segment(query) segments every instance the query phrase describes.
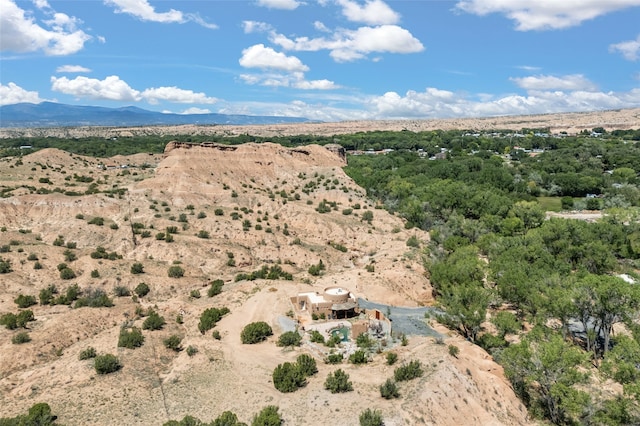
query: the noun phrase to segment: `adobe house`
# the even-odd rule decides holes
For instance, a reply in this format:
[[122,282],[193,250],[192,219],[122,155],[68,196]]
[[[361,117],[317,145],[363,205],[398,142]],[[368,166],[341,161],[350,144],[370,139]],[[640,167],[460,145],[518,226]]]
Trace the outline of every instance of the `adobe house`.
[[297,310],[311,314],[321,315],[324,314],[329,319],[341,319],[355,317],[358,313],[357,298],[347,289],[335,286],[337,287],[329,287],[325,288],[323,294],[316,292],[309,292],[301,293],[296,296],[291,298],[291,301]]

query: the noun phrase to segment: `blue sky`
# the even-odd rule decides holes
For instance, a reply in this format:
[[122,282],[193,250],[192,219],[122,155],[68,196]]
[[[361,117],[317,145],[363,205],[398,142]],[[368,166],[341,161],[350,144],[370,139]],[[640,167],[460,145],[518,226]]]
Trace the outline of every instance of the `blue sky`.
[[0,0],[0,104],[53,101],[70,104],[116,107],[134,105],[146,109],[178,113],[216,112],[234,114],[301,116],[316,120],[450,118],[581,111],[640,107],[640,0],[444,0],[440,1],[324,0],[198,0],[144,0],[28,1]]

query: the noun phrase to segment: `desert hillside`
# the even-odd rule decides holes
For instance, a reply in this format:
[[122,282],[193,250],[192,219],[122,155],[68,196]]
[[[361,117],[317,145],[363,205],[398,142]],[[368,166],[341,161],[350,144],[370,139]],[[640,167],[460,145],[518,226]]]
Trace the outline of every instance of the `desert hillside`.
[[[63,425],[157,425],[190,414],[208,422],[226,410],[234,411],[241,421],[250,423],[254,414],[267,405],[277,405],[287,425],[358,424],[358,416],[365,408],[380,409],[387,425],[529,425],[528,415],[500,368],[486,352],[434,324],[431,335],[409,334],[404,341],[398,333],[379,343],[366,365],[324,363],[331,350],[304,333],[302,345],[293,349],[276,346],[279,336],[297,325],[307,330],[325,327],[326,322],[296,308],[290,299],[300,293],[319,292],[334,286],[350,290],[356,297],[393,307],[433,306],[432,292],[422,264],[421,247],[407,246],[407,239],[415,236],[422,247],[430,240],[426,232],[405,229],[402,220],[376,207],[342,169],[345,163],[339,152],[315,145],[289,149],[273,144],[186,146],[171,143],[164,155],[141,155],[97,160],[48,148],[20,158],[10,157],[0,160],[0,243],[4,272],[0,277],[0,315],[24,311],[14,301],[19,295],[34,296],[37,302],[45,289],[55,285],[54,300],[77,283],[83,297],[104,293],[114,303],[112,307],[75,307],[62,303],[30,305],[35,320],[16,330],[0,327],[0,417],[18,415],[37,402],[47,402]],[[278,363],[293,362],[301,353],[312,355],[320,371],[294,393],[282,393],[273,386],[272,374]],[[419,360],[425,373],[417,379],[400,383],[399,399],[383,400],[379,388],[398,365]],[[150,308],[167,321],[161,330],[143,330],[144,344],[135,350],[117,346],[121,327],[142,327]],[[98,375],[91,360],[80,360],[79,355],[88,348],[118,356],[123,368],[112,374]],[[242,344],[240,336],[244,325],[261,320],[272,326],[273,335],[260,344]],[[333,394],[323,388],[326,377],[341,367],[353,383],[353,392]],[[230,309],[211,331],[199,332],[201,313],[211,307]],[[274,279],[246,279],[263,267],[283,272]],[[162,342],[173,334],[181,338],[182,351],[169,350]],[[214,280],[223,280],[222,292],[209,298],[207,294]],[[11,343],[16,334],[27,331],[31,341],[20,344]],[[132,291],[144,281],[151,292],[138,298]],[[352,354],[355,344],[351,341],[332,350]],[[398,354],[397,365],[386,365],[387,352]],[[313,275],[309,268],[322,262],[324,271]],[[448,344],[459,347],[457,358],[449,354]],[[428,325],[421,312],[412,321]],[[168,276],[179,268],[184,276]],[[66,268],[74,273],[63,277]]]

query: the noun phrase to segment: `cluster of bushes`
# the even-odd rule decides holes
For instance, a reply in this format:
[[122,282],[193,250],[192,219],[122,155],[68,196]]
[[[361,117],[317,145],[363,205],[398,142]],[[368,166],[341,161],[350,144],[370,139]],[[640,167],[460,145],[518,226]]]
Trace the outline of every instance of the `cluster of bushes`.
[[81,289],[75,284],[69,286],[63,294],[59,294],[59,292],[55,285],[51,284],[39,292],[39,300],[41,305],[70,305],[77,300],[82,293]]
[[308,273],[313,276],[318,276],[325,270],[325,266],[322,260],[323,259],[320,259],[318,264],[312,265],[308,268]]
[[4,325],[7,329],[12,330],[19,328],[26,328],[28,322],[36,321],[33,312],[30,310],[22,310],[18,314],[8,313],[0,316],[0,325]]
[[258,279],[276,280],[279,279],[289,280],[293,280],[293,275],[285,271],[278,265],[268,266],[264,265],[260,270],[254,271],[248,274],[244,273],[237,274],[235,278],[235,282],[246,280],[251,281]]
[[110,307],[114,306],[113,302],[102,289],[93,289],[89,288],[89,289],[83,291],[82,296],[77,299],[74,305],[75,308],[86,307],[92,307],[96,308],[101,307]]
[[101,246],[98,246],[95,251],[90,254],[91,258],[96,259],[102,259],[113,260],[122,259],[122,255],[120,255],[115,252],[110,252],[112,253],[107,252],[105,248]]
[[315,360],[310,355],[304,354],[300,354],[295,363],[286,362],[277,366],[272,375],[273,381],[275,388],[284,393],[294,392],[296,390],[306,385],[306,378],[314,375],[318,372]]
[[27,415],[20,415],[10,418],[6,417],[0,418],[0,425],[5,426],[23,426],[21,425],[30,426],[48,426],[57,424],[56,422],[57,416],[53,415],[50,406],[46,403],[38,403],[30,407]]
[[[239,421],[236,415],[230,411],[226,411],[209,423],[203,422],[198,418],[188,415],[179,421],[175,420],[171,420],[163,424],[163,426],[247,426],[246,424]],[[252,419],[251,426],[281,426],[284,422],[279,412],[279,407],[271,405],[265,407],[258,413]]]
[[224,283],[224,281],[220,279],[217,279],[210,282],[210,286],[207,292],[207,296],[209,297],[213,297],[221,293]]

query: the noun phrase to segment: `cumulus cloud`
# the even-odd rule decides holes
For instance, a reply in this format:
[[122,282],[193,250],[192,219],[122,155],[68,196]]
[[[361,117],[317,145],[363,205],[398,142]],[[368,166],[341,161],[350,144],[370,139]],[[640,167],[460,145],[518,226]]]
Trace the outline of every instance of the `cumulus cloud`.
[[78,65],[65,65],[57,67],[56,72],[59,73],[86,73],[91,72],[91,69]]
[[622,54],[624,58],[631,61],[635,61],[640,59],[640,34],[635,40],[626,41],[619,43],[610,45],[609,48],[611,52],[618,52]]
[[26,90],[12,82],[10,82],[6,85],[0,83],[0,105],[6,105],[18,103],[39,103],[45,100],[41,99],[37,91],[30,91]]
[[165,12],[156,12],[155,8],[146,0],[103,0],[106,5],[115,7],[115,12],[127,14],[131,15],[143,21],[163,23],[185,23],[191,21],[208,28],[212,29],[216,29],[218,25],[208,23],[196,14],[188,14],[178,10],[172,9]]
[[640,89],[634,89],[629,92],[599,92],[578,90],[569,92],[559,91],[531,91],[525,96],[515,94],[498,97],[474,96],[431,88],[427,88],[424,92],[408,91],[403,97],[395,92],[389,92],[377,97],[372,97],[368,102],[371,118],[403,119],[412,118],[440,118],[512,115],[601,110],[636,107],[640,106]]
[[332,58],[339,63],[361,59],[372,53],[416,53],[424,50],[423,44],[407,30],[395,25],[382,25],[375,27],[361,27],[355,30],[341,30],[336,32],[332,38],[321,37],[312,39],[305,37],[290,39],[283,35],[275,33],[271,33],[271,41],[287,50],[300,51],[310,51],[329,50]]
[[397,24],[400,19],[400,15],[394,11],[382,0],[366,0],[364,5],[360,5],[356,1],[348,0],[337,0],[338,5],[342,7],[342,13],[347,19],[353,22],[364,23],[368,25]]
[[243,21],[242,25],[244,32],[248,34],[252,33],[261,32],[268,32],[273,30],[273,28],[270,24],[262,22],[256,21]]
[[258,44],[242,50],[242,56],[239,61],[240,65],[246,68],[255,68],[279,70],[293,72],[308,71],[309,68],[300,61],[300,59],[294,56],[288,56],[281,52],[277,52],[273,49],[262,44]]
[[257,5],[273,9],[292,10],[296,9],[302,2],[295,0],[257,0]]
[[573,91],[580,90],[589,91],[593,91],[597,90],[597,86],[581,74],[574,74],[560,77],[545,75],[531,76],[520,78],[511,78],[510,80],[514,82],[520,87],[527,90],[550,90]]
[[208,109],[199,108],[195,107],[191,107],[179,113],[180,114],[209,114],[212,112]]
[[66,77],[51,77],[52,90],[62,93],[74,96],[77,98],[88,98],[98,100],[133,101],[141,101],[140,92],[132,88],[124,81],[115,76],[109,76],[102,80],[80,76],[70,80]]
[[151,104],[158,104],[162,101],[174,103],[211,104],[216,103],[218,100],[205,94],[179,88],[174,86],[168,87],[148,88],[142,91],[136,90],[118,76],[109,76],[102,80],[80,76],[70,79],[66,77],[51,77],[52,90],[79,98],[87,98],[97,100],[106,100],[136,102],[144,100]]
[[214,104],[218,101],[216,98],[208,97],[203,93],[197,93],[190,90],[181,89],[174,86],[172,87],[166,87],[150,88],[145,90],[141,93],[141,97],[148,101],[151,104],[158,104],[160,100],[176,103]]
[[61,56],[73,54],[81,50],[91,37],[82,30],[78,28],[81,23],[78,19],[69,16],[63,13],[57,13],[51,10],[47,2],[37,1],[36,5],[51,18],[39,23],[30,13],[18,7],[13,0],[0,0],[0,8],[2,12],[0,16],[0,51],[29,52],[43,51],[46,55],[55,56]]
[[516,29],[520,31],[561,29],[579,25],[584,21],[593,19],[599,16],[612,12],[635,6],[640,6],[640,0],[614,0],[608,1],[596,0],[477,0],[460,0],[456,5],[457,10],[481,16],[497,12],[516,22]]

